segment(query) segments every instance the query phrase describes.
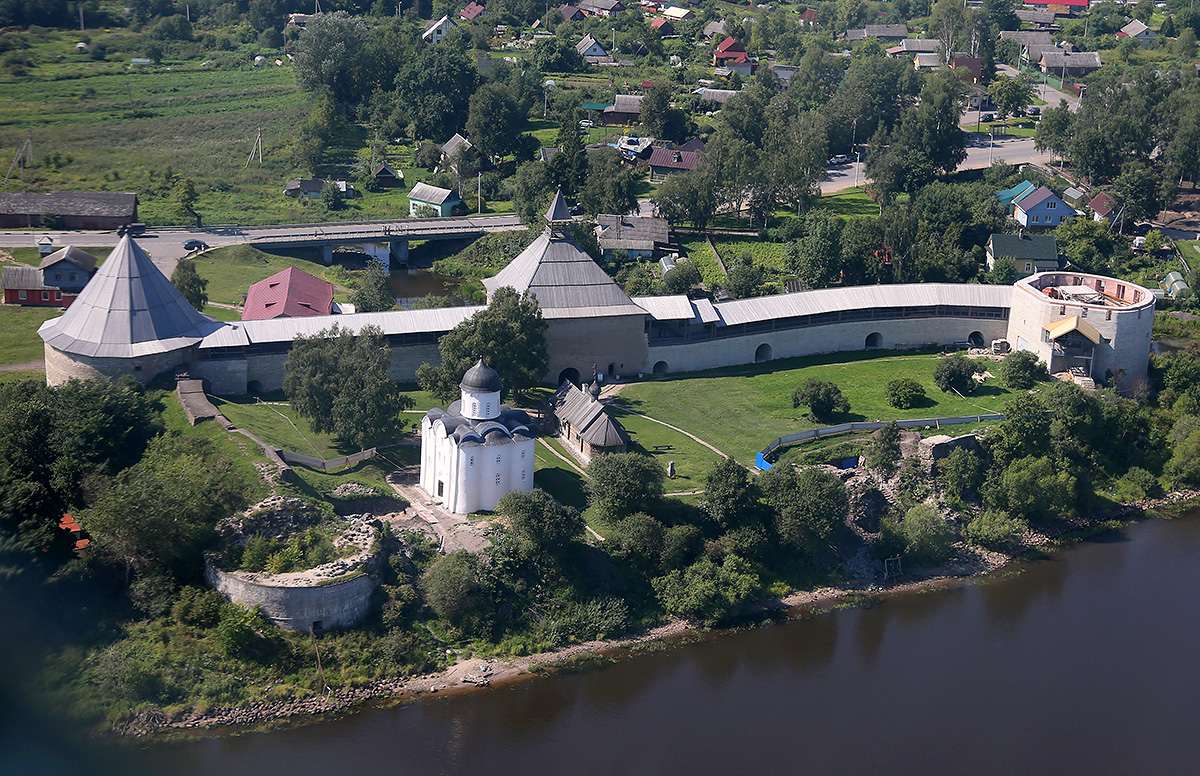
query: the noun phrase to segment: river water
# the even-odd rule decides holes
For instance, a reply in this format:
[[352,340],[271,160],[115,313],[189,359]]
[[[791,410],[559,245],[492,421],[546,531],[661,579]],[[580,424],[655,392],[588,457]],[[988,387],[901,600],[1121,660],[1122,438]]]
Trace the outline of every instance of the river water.
[[150,772],[234,776],[284,773],[371,774],[868,774],[1189,773],[1200,767],[1200,610],[1200,517],[1199,512],[1187,518],[1146,522],[1071,548],[1048,560],[1024,563],[1021,573],[952,589],[896,597],[870,608],[816,613],[804,620],[727,634],[581,673],[542,677],[474,694],[436,697],[393,709],[367,709],[340,719],[280,731],[159,746],[144,753]]

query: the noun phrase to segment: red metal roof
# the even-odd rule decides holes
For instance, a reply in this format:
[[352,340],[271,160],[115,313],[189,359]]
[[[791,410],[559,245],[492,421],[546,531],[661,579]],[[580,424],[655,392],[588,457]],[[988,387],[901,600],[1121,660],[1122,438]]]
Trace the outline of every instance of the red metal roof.
[[1089,208],[1098,215],[1105,217],[1112,213],[1114,207],[1114,203],[1106,193],[1102,192],[1096,195],[1089,203]]
[[653,148],[648,163],[651,167],[656,167],[672,169],[691,170],[695,168],[701,160],[703,155],[701,152],[662,148]]
[[732,36],[729,36],[717,46],[716,51],[721,53],[728,52],[745,52],[746,50],[742,44],[735,40]]
[[332,314],[333,285],[292,266],[250,286],[241,320],[258,320],[282,317],[300,317]]
[[459,12],[460,17],[466,20],[473,20],[479,16],[485,11],[485,7],[475,2],[471,2]]

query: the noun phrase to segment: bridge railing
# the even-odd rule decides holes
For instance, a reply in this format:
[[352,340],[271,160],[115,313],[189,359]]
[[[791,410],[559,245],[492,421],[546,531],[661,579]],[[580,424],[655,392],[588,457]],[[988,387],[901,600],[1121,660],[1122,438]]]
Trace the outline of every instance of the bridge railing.
[[[765,471],[773,466],[767,459],[779,448],[794,444],[852,432],[877,430],[893,421],[870,421],[848,423],[802,431],[780,437],[772,441],[756,455],[756,467]],[[997,421],[1006,419],[1004,414],[981,414],[983,415],[912,419],[895,421],[900,428],[911,428],[931,426],[938,428],[942,426],[957,425],[987,421]]]
[[431,227],[424,228],[406,225],[393,225],[371,230],[343,231],[331,231],[318,228],[308,232],[294,232],[290,234],[270,235],[251,235],[248,242],[252,244],[279,243],[354,241],[392,239],[428,238],[447,235],[476,234],[484,232],[484,227],[474,225]]

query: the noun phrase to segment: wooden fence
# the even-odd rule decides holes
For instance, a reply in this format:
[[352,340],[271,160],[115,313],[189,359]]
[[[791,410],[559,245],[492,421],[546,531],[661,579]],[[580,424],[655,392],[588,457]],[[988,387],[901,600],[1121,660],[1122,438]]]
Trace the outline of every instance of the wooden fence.
[[298,464],[327,472],[331,469],[354,464],[375,457],[376,449],[372,448],[349,455],[329,460],[327,460],[283,450],[280,451],[280,455],[288,464]]

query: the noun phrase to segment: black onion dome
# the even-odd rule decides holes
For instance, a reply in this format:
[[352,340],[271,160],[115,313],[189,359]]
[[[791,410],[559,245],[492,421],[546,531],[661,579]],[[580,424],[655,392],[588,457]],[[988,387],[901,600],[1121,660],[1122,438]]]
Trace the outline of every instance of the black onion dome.
[[483,393],[500,392],[503,388],[501,380],[497,372],[489,367],[481,359],[465,373],[460,384],[461,389],[475,393]]

